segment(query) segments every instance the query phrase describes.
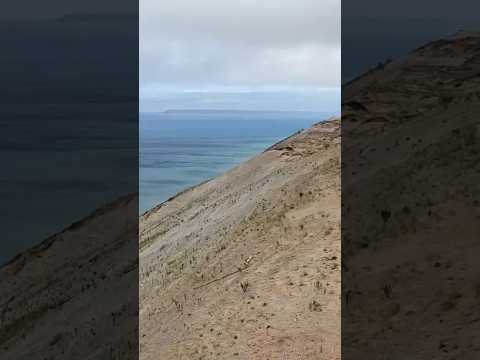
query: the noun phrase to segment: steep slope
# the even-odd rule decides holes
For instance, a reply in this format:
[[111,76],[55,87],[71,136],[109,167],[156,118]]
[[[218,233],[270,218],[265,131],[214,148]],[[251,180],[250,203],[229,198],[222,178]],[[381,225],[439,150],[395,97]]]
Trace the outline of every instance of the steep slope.
[[343,343],[348,352],[341,355],[348,359],[370,358],[373,347],[378,358],[399,359],[478,359],[480,355],[479,341],[480,327],[480,310],[478,306],[480,270],[478,265],[480,226],[480,120],[480,36],[476,33],[460,33],[452,37],[430,43],[414,51],[403,61],[381,66],[343,88],[342,125],[342,210],[342,254],[345,303],[343,314],[347,320],[342,328]]
[[142,216],[140,222],[140,359],[334,359],[339,358],[340,330],[340,267],[340,122],[332,120],[317,125],[277,144],[260,155],[217,178],[185,191]]
[[129,196],[118,200],[31,249],[21,254],[0,269],[0,356],[1,360],[62,359],[134,359],[137,353],[138,323],[138,274],[137,211],[138,197]]

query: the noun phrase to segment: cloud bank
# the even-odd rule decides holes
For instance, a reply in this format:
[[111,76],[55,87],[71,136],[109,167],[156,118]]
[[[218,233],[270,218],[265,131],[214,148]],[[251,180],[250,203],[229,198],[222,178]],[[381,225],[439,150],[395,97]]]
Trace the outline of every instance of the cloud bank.
[[340,0],[238,0],[234,1],[208,0],[197,1],[181,0],[160,3],[154,0],[140,0],[140,78],[141,100],[152,100],[160,94],[182,94],[186,91],[195,92],[228,93],[257,92],[284,92],[305,93],[307,88],[316,93],[321,89],[338,88],[340,83]]

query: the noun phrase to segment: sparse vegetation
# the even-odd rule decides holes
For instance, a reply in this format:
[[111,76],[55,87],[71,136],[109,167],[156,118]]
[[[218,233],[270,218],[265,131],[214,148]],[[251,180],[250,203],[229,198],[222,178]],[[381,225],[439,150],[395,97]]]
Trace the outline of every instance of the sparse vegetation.
[[318,312],[322,311],[322,307],[320,303],[315,300],[312,300],[309,304],[309,310],[311,311]]
[[[281,324],[297,321],[310,338],[318,336],[318,323],[311,322],[310,311],[314,311],[326,328],[332,329],[337,325],[338,311],[321,311],[319,302],[331,303],[331,296],[339,295],[338,269],[332,270],[330,258],[339,254],[338,239],[332,234],[338,234],[339,180],[340,163],[329,161],[330,157],[339,157],[340,145],[331,141],[339,136],[340,122],[335,120],[318,125],[302,133],[301,138],[292,137],[289,141],[292,151],[268,151],[249,161],[249,171],[235,168],[223,176],[178,197],[141,221],[141,231],[151,237],[160,225],[169,232],[155,239],[158,244],[165,244],[167,249],[152,255],[153,247],[147,250],[148,255],[141,266],[141,301],[145,327],[141,331],[147,335],[139,340],[153,354],[169,359],[168,352],[194,359],[229,358],[234,354],[243,357],[269,357],[266,352],[288,345],[289,330]],[[282,341],[272,343],[263,349],[255,344],[250,348],[244,347],[255,334],[249,331],[256,328],[265,331],[267,336],[279,336]],[[328,341],[333,343],[329,356],[338,350],[335,337],[330,336]],[[295,345],[310,348],[313,344],[296,338]],[[309,300],[313,290],[318,299],[309,306]],[[326,142],[333,142],[327,153],[323,148]],[[323,235],[329,228],[333,232],[328,238]],[[265,166],[265,155],[270,163]],[[195,338],[194,343],[184,341]]]

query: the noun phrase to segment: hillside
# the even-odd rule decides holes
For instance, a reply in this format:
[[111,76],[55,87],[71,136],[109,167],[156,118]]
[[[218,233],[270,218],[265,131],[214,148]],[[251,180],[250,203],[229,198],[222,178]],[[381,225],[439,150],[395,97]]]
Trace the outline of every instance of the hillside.
[[134,359],[137,353],[138,315],[137,229],[138,197],[128,196],[98,210],[88,217],[46,240],[39,245],[19,255],[0,268],[0,360],[111,359]]
[[[124,197],[19,256],[0,268],[0,359],[130,359],[138,354],[135,342],[138,299],[124,295],[136,293],[140,281],[140,359],[340,359],[340,184],[342,199],[342,281],[343,285],[342,330],[343,359],[366,359],[373,358],[388,359],[479,359],[480,271],[478,265],[480,225],[480,121],[480,34],[460,33],[450,38],[436,41],[413,51],[405,60],[381,65],[346,85],[343,90],[341,155],[339,120],[322,122],[277,144],[247,162],[218,177],[183,192],[140,217],[140,244],[137,243],[137,198]],[[137,246],[140,250],[140,280],[137,274]],[[340,182],[340,154],[342,159],[342,178]]]
[[342,93],[342,203],[346,205],[342,210],[342,276],[344,303],[342,313],[346,320],[342,327],[342,343],[347,350],[341,354],[346,359],[369,359],[374,348],[378,358],[399,359],[478,359],[480,355],[479,340],[480,328],[478,301],[480,294],[480,270],[477,264],[480,251],[480,160],[479,122],[480,103],[480,34],[461,32],[452,37],[427,44],[415,50],[404,60],[383,65],[346,85]]
[[334,359],[339,358],[340,326],[340,122],[332,120],[314,126],[279,143],[247,162],[214,179],[187,190],[143,215],[140,220],[140,356],[142,360],[155,359]]

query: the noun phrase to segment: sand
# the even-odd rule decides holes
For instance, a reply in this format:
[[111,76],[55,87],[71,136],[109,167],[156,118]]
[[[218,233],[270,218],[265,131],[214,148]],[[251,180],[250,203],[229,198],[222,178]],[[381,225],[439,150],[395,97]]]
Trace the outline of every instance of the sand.
[[186,191],[146,213],[140,220],[140,359],[338,359],[340,350],[340,122],[332,120],[317,125],[278,144],[243,164],[214,179]]

